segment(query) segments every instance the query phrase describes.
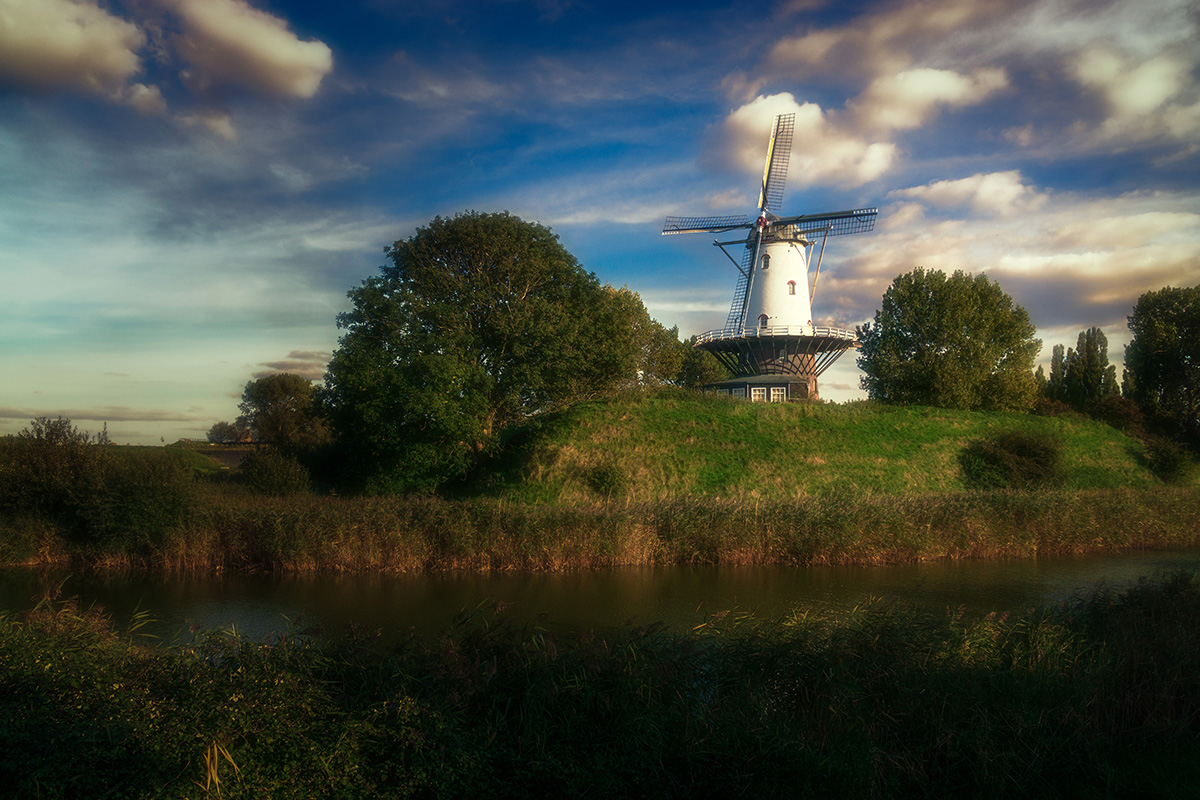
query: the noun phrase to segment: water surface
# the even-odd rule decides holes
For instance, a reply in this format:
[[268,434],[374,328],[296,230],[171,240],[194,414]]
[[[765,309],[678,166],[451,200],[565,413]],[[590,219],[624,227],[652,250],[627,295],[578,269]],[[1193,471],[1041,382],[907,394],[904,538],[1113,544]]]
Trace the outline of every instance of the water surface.
[[449,628],[462,611],[499,606],[510,620],[557,629],[601,630],[660,622],[676,627],[692,627],[711,614],[738,609],[774,618],[797,608],[843,611],[877,596],[936,611],[961,607],[973,615],[994,611],[1021,611],[1035,606],[1059,603],[1101,584],[1123,588],[1143,576],[1179,569],[1200,570],[1200,550],[991,561],[945,561],[897,566],[843,567],[688,567],[634,568],[558,573],[443,573],[412,575],[299,575],[220,573],[213,575],[168,577],[75,575],[22,569],[0,571],[0,608],[27,609],[47,592],[61,586],[62,594],[105,607],[121,626],[140,608],[156,619],[150,630],[164,642],[186,639],[192,629],[232,628],[256,639],[287,630],[292,622],[338,631],[352,623],[397,636],[411,629],[429,635]]

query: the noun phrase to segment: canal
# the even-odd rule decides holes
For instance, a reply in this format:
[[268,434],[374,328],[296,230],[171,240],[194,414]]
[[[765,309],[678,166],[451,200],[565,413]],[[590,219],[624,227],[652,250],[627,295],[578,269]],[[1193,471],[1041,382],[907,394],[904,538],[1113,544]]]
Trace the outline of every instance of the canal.
[[146,629],[165,643],[186,640],[192,631],[229,627],[258,640],[286,630],[294,623],[334,632],[354,624],[395,636],[411,630],[427,636],[450,628],[460,614],[477,609],[497,610],[517,624],[541,625],[552,630],[601,630],[660,622],[677,628],[692,627],[709,615],[732,610],[751,611],[763,617],[777,617],[799,607],[837,613],[878,597],[934,611],[963,608],[970,615],[1064,603],[1074,595],[1104,585],[1120,589],[1144,577],[1182,569],[1200,570],[1200,549],[995,561],[946,561],[895,566],[839,567],[660,567],[550,573],[319,574],[246,574],[226,572],[191,576],[112,576],[14,568],[0,571],[0,606],[14,611],[30,607],[48,592],[78,597],[83,606],[103,606],[121,627],[140,609],[154,620]]

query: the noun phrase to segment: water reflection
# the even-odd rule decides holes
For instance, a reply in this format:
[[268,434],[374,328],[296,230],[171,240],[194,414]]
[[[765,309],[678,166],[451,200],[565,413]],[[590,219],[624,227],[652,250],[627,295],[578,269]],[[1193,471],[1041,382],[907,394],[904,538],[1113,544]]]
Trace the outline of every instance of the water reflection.
[[77,595],[85,605],[98,604],[110,611],[119,624],[125,624],[138,609],[148,610],[157,621],[150,629],[165,642],[187,637],[189,628],[231,627],[256,639],[287,629],[290,621],[336,630],[353,623],[397,636],[411,629],[428,635],[450,628],[459,612],[496,605],[515,622],[544,625],[553,629],[602,629],[661,621],[675,627],[691,627],[713,613],[737,608],[773,618],[797,607],[836,610],[851,608],[873,596],[899,600],[937,611],[962,606],[970,613],[1021,609],[1059,602],[1100,583],[1124,587],[1144,575],[1175,569],[1200,569],[1200,550],[1007,561],[965,561],[881,567],[724,567],[634,568],[564,573],[445,573],[425,575],[252,575],[233,573],[176,578],[68,575],[13,568],[0,574],[0,607],[24,609],[61,583],[63,595]]

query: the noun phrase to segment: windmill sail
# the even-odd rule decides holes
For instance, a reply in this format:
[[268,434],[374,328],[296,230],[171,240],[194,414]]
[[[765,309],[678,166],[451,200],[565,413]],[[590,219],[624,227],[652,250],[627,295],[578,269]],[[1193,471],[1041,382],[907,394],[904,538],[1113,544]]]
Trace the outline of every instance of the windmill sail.
[[746,215],[729,215],[725,216],[695,217],[678,217],[670,216],[666,218],[661,235],[702,232],[723,232],[740,228],[750,228],[750,221]]
[[781,207],[784,187],[790,162],[794,129],[795,113],[777,116],[768,146],[768,151],[758,205],[760,213],[770,213]]
[[738,331],[744,327],[745,304],[749,293],[751,283],[752,267],[755,251],[754,246],[748,245],[743,252],[741,271],[734,293],[733,300],[725,327],[725,331]]
[[815,234],[829,236],[856,234],[873,230],[878,212],[877,208],[872,207],[845,211],[796,216],[779,219],[776,224],[796,234]]

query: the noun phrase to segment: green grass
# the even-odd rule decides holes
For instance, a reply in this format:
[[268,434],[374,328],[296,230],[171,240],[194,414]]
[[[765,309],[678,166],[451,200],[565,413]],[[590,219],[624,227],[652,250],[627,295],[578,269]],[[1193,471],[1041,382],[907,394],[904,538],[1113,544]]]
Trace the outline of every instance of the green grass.
[[114,631],[101,614],[50,601],[23,617],[0,613],[0,781],[14,796],[159,798],[678,797],[1002,798],[1193,797],[1200,767],[1200,580],[1184,572],[1144,582],[1124,593],[1097,592],[1062,607],[973,619],[874,602],[837,616],[799,609],[779,619],[720,613],[695,630],[631,629],[607,636],[563,636],[506,625],[501,615],[474,616],[443,637],[411,638],[388,644],[367,635],[331,640],[295,631],[263,644],[222,632],[202,633],[191,645],[140,647],[136,633]]
[[247,453],[254,452],[249,446],[219,445],[180,441],[166,447],[167,450],[178,454],[194,471],[199,477],[210,477],[230,469],[231,464],[237,464]]
[[1162,484],[1149,470],[1143,443],[1101,423],[1081,418],[1045,418],[1023,414],[956,411],[919,407],[888,407],[865,402],[846,404],[754,404],[692,393],[668,391],[650,395],[630,395],[580,405],[513,440],[500,462],[476,478],[471,490],[522,502],[570,504],[598,496],[592,477],[599,468],[624,475],[623,497],[634,502],[681,496],[777,500],[847,491],[894,495],[956,492],[966,489],[958,462],[959,453],[972,440],[1009,431],[1054,432],[1065,444],[1066,490],[1148,488]]

